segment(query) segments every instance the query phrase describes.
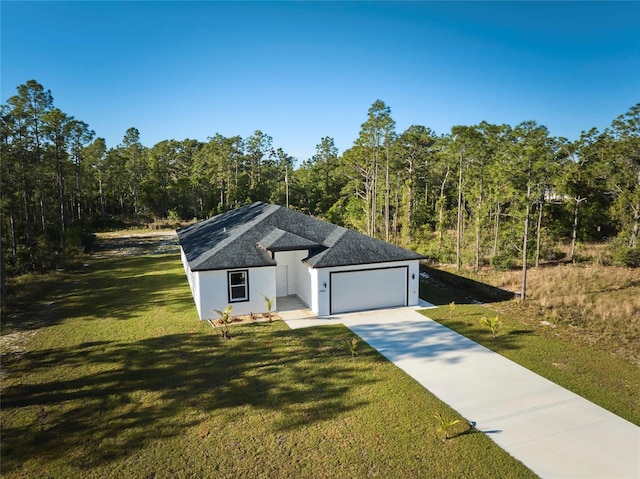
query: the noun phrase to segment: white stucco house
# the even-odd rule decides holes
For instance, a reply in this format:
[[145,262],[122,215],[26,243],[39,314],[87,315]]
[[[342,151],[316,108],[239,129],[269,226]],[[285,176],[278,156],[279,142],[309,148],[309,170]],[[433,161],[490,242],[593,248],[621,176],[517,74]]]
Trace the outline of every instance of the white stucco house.
[[257,202],[177,230],[183,264],[200,319],[214,319],[218,317],[213,308],[222,310],[229,304],[233,305],[232,315],[267,312],[263,295],[276,298],[272,310],[277,310],[277,298],[291,295],[295,295],[319,316],[387,307],[417,305],[419,298],[419,261],[424,256],[385,242],[277,205]]

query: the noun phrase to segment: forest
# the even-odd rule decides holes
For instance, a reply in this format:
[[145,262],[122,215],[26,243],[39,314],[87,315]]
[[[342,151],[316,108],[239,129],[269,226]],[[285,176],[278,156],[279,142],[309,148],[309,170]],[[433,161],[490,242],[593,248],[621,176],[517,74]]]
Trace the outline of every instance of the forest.
[[139,130],[129,127],[119,145],[110,148],[86,123],[55,107],[52,93],[34,80],[28,80],[1,107],[1,239],[3,276],[62,267],[83,250],[89,250],[94,232],[168,220],[174,225],[208,217],[256,201],[277,203],[420,252],[435,262],[476,269],[487,266],[497,269],[537,265],[548,260],[578,261],[580,244],[606,241],[610,253],[604,261],[631,267],[640,267],[640,103],[633,105],[602,132],[587,125],[577,141],[552,136],[546,127],[530,120],[514,125],[486,123],[454,126],[449,133],[438,135],[427,126],[413,125],[399,133],[389,106],[379,99],[373,102],[351,147],[340,154],[331,137],[320,138],[313,156],[302,163],[275,145],[271,136],[257,129],[249,138],[212,134],[208,141],[167,139],[149,147],[141,144]]

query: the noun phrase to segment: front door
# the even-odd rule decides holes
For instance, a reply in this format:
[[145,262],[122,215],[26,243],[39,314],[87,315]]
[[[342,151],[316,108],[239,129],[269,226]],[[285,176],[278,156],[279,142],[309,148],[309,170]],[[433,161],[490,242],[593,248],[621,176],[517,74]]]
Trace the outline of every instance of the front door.
[[281,266],[276,266],[276,296],[279,297],[288,296],[288,274],[287,265],[283,265]]

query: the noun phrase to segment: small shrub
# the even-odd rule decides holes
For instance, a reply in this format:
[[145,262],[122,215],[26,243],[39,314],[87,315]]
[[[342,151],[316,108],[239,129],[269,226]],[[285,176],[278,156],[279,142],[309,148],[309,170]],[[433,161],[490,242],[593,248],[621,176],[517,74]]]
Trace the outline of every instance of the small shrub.
[[626,267],[633,268],[640,268],[640,248],[626,248],[619,252],[616,259],[619,264]]
[[497,315],[496,317],[490,318],[483,317],[478,321],[482,324],[486,326],[490,329],[493,338],[497,337],[501,324],[502,324]]
[[359,353],[357,352],[358,342],[358,338],[354,337],[350,339],[352,340],[346,340],[344,341],[347,346],[349,349],[352,356],[353,357],[357,356]]
[[431,260],[440,263],[454,263],[456,257],[454,245],[446,235],[441,242],[436,235],[430,235],[430,239],[421,245],[420,252],[426,256]]
[[178,211],[174,208],[175,209],[170,209],[168,213],[168,219],[172,221],[180,221],[181,219],[179,214]]
[[230,339],[229,329],[228,325],[231,321],[230,313],[232,309],[232,305],[227,305],[227,307],[222,311],[215,309],[214,310],[220,317],[219,321],[221,326],[221,337],[225,339]]
[[546,261],[558,261],[566,258],[567,254],[563,251],[556,248],[548,247],[541,250],[541,258]]
[[452,438],[451,431],[453,427],[461,422],[460,419],[448,419],[444,417],[441,413],[437,413],[433,416],[436,419],[437,423],[436,431],[443,434],[443,441],[446,441]]
[[490,261],[491,265],[495,271],[507,271],[512,269],[514,265],[514,260],[511,254],[506,252],[502,252],[504,253],[499,253],[492,257]]
[[620,236],[612,240],[609,244],[607,248],[611,255],[611,260],[614,265],[622,266],[632,268],[636,268],[640,267],[640,247],[636,246],[635,248],[628,246],[629,242],[629,238]]
[[265,295],[261,293],[261,295],[264,299],[266,308],[267,308],[267,315],[269,322],[272,322],[272,317],[271,312],[273,300],[275,299],[275,297],[269,298]]

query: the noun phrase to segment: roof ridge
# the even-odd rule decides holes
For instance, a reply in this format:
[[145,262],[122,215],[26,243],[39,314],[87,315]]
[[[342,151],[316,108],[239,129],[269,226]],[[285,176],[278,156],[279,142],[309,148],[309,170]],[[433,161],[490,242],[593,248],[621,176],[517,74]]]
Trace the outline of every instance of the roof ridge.
[[[267,246],[273,243],[284,236],[289,233],[288,232],[278,227],[275,226],[270,229],[267,234],[266,234],[256,242],[257,245],[268,249]],[[267,239],[270,241],[265,241]]]
[[207,252],[199,256],[197,263],[194,264],[192,269],[195,269],[223,249],[230,243],[235,241],[244,236],[255,226],[271,215],[282,206],[265,203],[258,201],[235,210],[231,210],[229,213],[233,212],[236,213],[242,208],[261,205],[267,206],[266,211],[258,215],[253,219],[243,225],[244,231],[237,236],[229,235],[222,240],[213,248]]
[[333,246],[339,242],[347,233],[349,231],[347,228],[337,225],[332,225],[335,226],[329,234],[325,239],[322,244],[328,248]]
[[326,256],[331,254],[332,248],[336,245],[345,237],[349,230],[348,229],[338,225],[332,225],[335,226],[329,234],[321,244],[325,247],[325,249],[316,253],[316,254],[311,255],[304,259],[305,262],[309,262],[309,259],[315,265],[322,262],[325,257]]

